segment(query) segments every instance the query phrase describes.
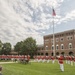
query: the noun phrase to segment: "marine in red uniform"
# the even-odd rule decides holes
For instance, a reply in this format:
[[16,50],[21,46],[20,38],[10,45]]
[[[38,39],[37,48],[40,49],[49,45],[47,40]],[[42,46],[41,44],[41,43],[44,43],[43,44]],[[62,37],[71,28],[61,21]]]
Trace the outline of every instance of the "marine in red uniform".
[[69,56],[71,66],[73,66],[73,59],[71,55],[70,58]]
[[53,65],[55,61],[55,57],[53,55],[51,58],[52,60]]
[[73,62],[74,60],[74,66],[75,64],[75,57],[74,55]]
[[66,65],[68,62],[68,56],[65,57],[66,61]]
[[41,62],[45,62],[46,60],[46,56],[43,56],[43,61]]
[[59,61],[61,71],[64,71],[63,59],[64,59],[62,55],[61,56],[60,55],[58,59]]
[[50,56],[46,56],[46,60],[48,64],[50,61]]

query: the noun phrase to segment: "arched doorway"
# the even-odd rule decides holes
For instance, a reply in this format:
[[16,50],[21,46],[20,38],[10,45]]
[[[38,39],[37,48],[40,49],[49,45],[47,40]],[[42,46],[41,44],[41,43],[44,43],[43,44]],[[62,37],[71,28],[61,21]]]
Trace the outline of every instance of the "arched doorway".
[[45,53],[46,56],[48,56],[48,53]]
[[53,52],[52,51],[51,56],[53,56]]
[[40,53],[37,54],[40,55]]
[[58,57],[59,53],[59,52],[57,52],[56,54]]
[[44,55],[42,52],[41,55]]
[[73,55],[73,51],[72,53],[70,50],[69,55]]
[[64,56],[65,53],[63,52],[60,53]]

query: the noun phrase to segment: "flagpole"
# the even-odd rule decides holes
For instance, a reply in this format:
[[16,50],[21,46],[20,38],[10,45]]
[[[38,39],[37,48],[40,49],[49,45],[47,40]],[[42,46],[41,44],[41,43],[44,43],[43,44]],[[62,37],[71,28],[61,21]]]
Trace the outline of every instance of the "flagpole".
[[52,6],[52,10],[53,22],[53,56],[55,57],[56,56],[55,47],[55,38],[54,27],[54,16],[56,16],[56,14],[54,8]]
[[55,53],[55,38],[54,27],[54,15],[53,18],[53,48],[54,46],[53,51],[53,56],[55,57],[56,56]]

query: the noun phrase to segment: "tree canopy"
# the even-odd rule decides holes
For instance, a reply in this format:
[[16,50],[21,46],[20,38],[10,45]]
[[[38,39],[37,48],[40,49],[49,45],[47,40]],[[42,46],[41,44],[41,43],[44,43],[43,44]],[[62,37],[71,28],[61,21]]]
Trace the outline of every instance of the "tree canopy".
[[2,47],[1,54],[5,54],[6,55],[10,54],[11,50],[11,44],[9,43],[4,43]]
[[34,55],[34,52],[35,54],[37,49],[36,40],[31,37],[29,37],[23,41],[19,42],[14,46],[14,50],[18,52],[19,54],[30,55]]

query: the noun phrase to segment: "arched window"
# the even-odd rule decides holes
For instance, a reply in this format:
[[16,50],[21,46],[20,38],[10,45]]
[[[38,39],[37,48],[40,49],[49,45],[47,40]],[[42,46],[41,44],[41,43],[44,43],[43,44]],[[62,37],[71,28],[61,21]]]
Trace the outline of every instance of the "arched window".
[[63,50],[64,49],[64,45],[62,43],[61,45],[61,49]]
[[54,45],[52,45],[51,50],[55,49],[54,48]]
[[72,49],[72,43],[69,43],[69,49]]
[[56,50],[60,49],[59,48],[58,43],[56,46]]
[[46,44],[45,50],[48,50],[48,46]]

